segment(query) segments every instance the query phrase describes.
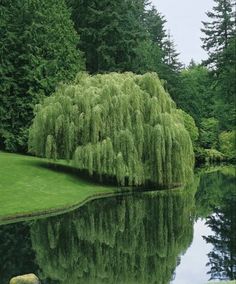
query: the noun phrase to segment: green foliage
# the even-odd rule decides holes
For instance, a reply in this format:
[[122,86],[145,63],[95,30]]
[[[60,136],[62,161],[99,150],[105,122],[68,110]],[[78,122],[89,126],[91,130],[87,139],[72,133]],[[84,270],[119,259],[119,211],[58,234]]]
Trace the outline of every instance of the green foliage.
[[200,132],[200,142],[201,146],[208,149],[212,148],[216,148],[218,145],[219,126],[219,121],[216,119],[212,117],[208,118],[206,118],[202,119],[200,126],[201,127]]
[[0,2],[0,53],[1,61],[0,74],[1,78],[0,93],[0,136],[1,146],[10,151],[22,151],[26,149],[28,135],[27,131],[33,117],[33,111],[34,105],[40,101],[45,95],[49,95],[60,81],[66,81],[72,79],[77,72],[81,69],[82,64],[81,54],[77,49],[79,38],[74,29],[69,12],[63,0],[11,0]]
[[236,86],[235,82],[236,74],[236,54],[235,50],[236,46],[236,37],[230,40],[227,47],[223,52],[221,61],[219,63],[218,75],[218,79],[216,83],[216,92],[217,96],[216,107],[216,114],[218,115],[220,123],[220,129],[228,131],[235,129],[236,121]]
[[211,279],[235,279],[236,275],[235,271],[236,265],[236,237],[235,233],[236,229],[236,212],[235,208],[236,204],[235,179],[235,168],[230,168],[225,167],[217,169],[209,169],[209,172],[206,176],[205,170],[200,175],[199,189],[196,195],[197,214],[202,218],[206,218],[206,224],[212,231],[212,235],[204,236],[204,240],[213,247],[208,254],[209,261],[207,265]]
[[199,146],[196,146],[194,149],[195,156],[196,160],[199,164],[205,164],[207,165],[212,164],[219,163],[227,161],[227,156],[223,153],[215,149],[205,149]]
[[221,61],[218,61],[218,65],[217,76],[213,76],[213,73],[209,71],[206,67],[199,65],[192,61],[189,67],[181,72],[181,83],[176,93],[176,98],[177,105],[187,112],[195,119],[197,127],[199,128],[199,139],[195,145],[195,149],[196,159],[199,161],[212,160],[213,155],[218,160],[225,159],[226,156],[222,155],[222,153],[214,154],[210,151],[206,151],[202,148],[214,148],[219,151],[221,151],[219,144],[219,134],[222,129],[230,130],[234,129],[235,113],[235,84],[231,84],[235,79],[235,53],[233,47],[233,40],[231,40],[223,53]]
[[172,39],[170,34],[168,34],[166,39],[165,40],[163,45],[164,47],[165,54],[164,61],[171,70],[177,72],[181,70],[182,65],[179,60],[178,55],[179,57],[179,53],[176,50],[175,44],[173,39]]
[[234,194],[230,196],[225,196],[224,205],[219,208],[215,208],[216,213],[208,217],[206,222],[208,226],[212,229],[214,233],[209,236],[205,236],[204,238],[206,242],[214,246],[213,250],[209,254],[208,252],[209,262],[206,264],[211,266],[210,269],[211,279],[225,279],[226,277],[231,280],[236,279],[236,274],[235,270],[236,266],[236,238],[235,234],[236,228],[236,212],[235,208],[236,204],[236,195]]
[[220,148],[221,152],[229,158],[231,159],[235,159],[236,157],[236,130],[229,132],[222,132],[219,136],[219,140]]
[[194,120],[192,116],[189,115],[189,114],[182,110],[179,110],[180,114],[183,118],[184,125],[185,127],[188,131],[190,135],[191,139],[194,145],[197,141],[198,140],[199,134],[198,128],[197,128]]
[[87,72],[92,73],[119,72],[130,71],[139,74],[143,74],[149,72],[156,72],[165,80],[172,98],[174,96],[178,83],[179,71],[181,67],[173,40],[167,34],[164,26],[166,22],[165,18],[146,0],[140,0],[136,1],[130,0],[111,1],[105,0],[99,0],[87,2],[82,0],[67,0],[68,5],[72,11],[72,17],[77,31],[81,36],[79,47],[85,53]]
[[[116,73],[104,75],[89,76],[81,72],[73,84],[61,86],[53,95],[45,100],[42,105],[38,106],[35,119],[30,131],[29,150],[34,154],[38,156],[53,158],[73,159],[75,164],[79,169],[88,171],[91,175],[98,174],[102,180],[105,177],[115,177],[118,184],[123,184],[139,186],[149,183],[167,187],[174,186],[185,183],[191,178],[194,159],[191,140],[184,123],[186,115],[179,111],[170,97],[165,91],[156,73],[149,73],[142,76],[129,73],[120,74]],[[187,115],[188,121],[187,125],[193,126],[192,120]],[[194,127],[191,135],[196,135]]]
[[204,149],[205,153],[205,159],[208,164],[208,162],[210,163],[219,162],[224,160],[225,158],[223,154],[217,150],[215,149]]
[[147,72],[157,72],[158,74],[162,73],[163,65],[162,59],[163,57],[163,52],[159,45],[155,43],[150,40],[148,40],[141,42],[135,49],[135,57],[132,59],[131,68],[132,71],[138,74],[143,74]]
[[205,36],[202,40],[203,42],[203,48],[207,51],[209,56],[208,60],[206,60],[206,64],[210,64],[216,67],[219,63],[222,53],[228,45],[231,38],[234,37],[235,30],[235,26],[234,1],[230,0],[214,0],[215,4],[212,11],[209,11],[205,14],[209,17],[209,22],[203,22],[204,28],[201,29]]
[[165,26],[164,26],[166,23],[167,22],[164,16],[159,13],[153,5],[151,8],[152,9],[148,9],[145,14],[145,20],[144,22],[148,31],[150,38],[152,42],[157,44],[158,46],[162,48],[164,44],[166,37],[166,33]]
[[41,0],[22,0],[3,0],[0,5],[0,55],[1,59],[0,74],[2,79],[0,89],[0,147],[9,151],[25,151],[28,138],[28,129],[33,117],[33,107],[46,96],[50,95],[55,89],[58,83],[70,81],[79,70],[83,69],[83,62],[79,48],[83,51],[86,61],[87,71],[91,73],[102,73],[114,71],[130,71],[140,74],[148,72],[157,72],[165,81],[165,86],[173,97],[178,84],[178,70],[176,70],[177,56],[173,42],[167,37],[164,25],[166,20],[154,7],[150,7],[148,1],[144,0],[135,1],[131,0],[114,1],[104,0],[87,1],[81,0]]
[[210,215],[211,216],[215,208],[219,208],[224,206],[225,200],[234,196],[235,194],[235,167],[209,167],[207,168],[202,168],[198,174],[200,178],[200,181],[198,186],[198,190],[195,196],[197,212],[197,216],[201,218],[205,218]]
[[193,62],[188,68],[183,70],[180,75],[180,85],[176,93],[176,101],[177,105],[193,117],[196,123],[197,127],[200,127],[201,120],[204,118],[212,117],[215,109],[215,98],[216,96],[212,86],[212,79],[209,70],[205,67],[196,64]]
[[67,3],[72,12],[72,17],[77,31],[81,38],[79,45],[80,49],[84,52],[86,60],[86,70],[91,73],[101,73],[109,71],[132,71],[131,62],[135,57],[136,52],[135,50],[144,40],[146,32],[142,24],[142,20],[144,13],[145,1],[141,0],[136,1],[128,0],[115,1],[103,0],[86,1],[80,0],[67,0]]
[[202,30],[206,36],[203,39],[203,47],[208,53],[209,57],[204,63],[210,67],[212,71],[212,84],[214,88],[215,96],[215,106],[214,110],[215,114],[213,116],[217,117],[219,121],[219,126],[221,131],[232,131],[235,127],[236,118],[235,105],[235,78],[236,74],[235,67],[236,62],[235,43],[236,38],[235,35],[235,10],[234,12],[235,1],[229,0],[214,0],[215,4],[212,11],[206,12],[210,22],[203,22],[204,26]]
[[190,244],[193,236],[193,222],[192,213],[194,206],[194,190],[179,191],[179,190],[150,193],[102,199],[86,204],[77,210],[67,214],[34,222],[31,227],[31,234],[32,246],[36,254],[36,259],[42,273],[42,279],[52,279],[62,284],[82,283],[99,284],[122,283],[126,284],[135,283],[151,284],[160,283],[166,284],[170,282],[174,271],[179,262],[179,255],[183,253]]

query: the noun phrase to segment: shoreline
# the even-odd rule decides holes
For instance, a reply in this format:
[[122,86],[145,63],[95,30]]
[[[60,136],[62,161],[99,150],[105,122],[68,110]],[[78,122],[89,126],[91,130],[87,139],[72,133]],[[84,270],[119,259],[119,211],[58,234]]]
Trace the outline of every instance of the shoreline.
[[80,201],[73,204],[67,205],[61,207],[55,208],[56,207],[32,212],[23,213],[19,213],[5,216],[0,216],[0,226],[3,225],[25,221],[29,221],[33,219],[38,219],[45,218],[50,216],[54,216],[66,213],[74,210],[77,209],[87,203],[96,199],[104,198],[122,194],[131,192],[129,191],[123,191],[125,192],[120,193],[122,192],[97,193],[87,197]]

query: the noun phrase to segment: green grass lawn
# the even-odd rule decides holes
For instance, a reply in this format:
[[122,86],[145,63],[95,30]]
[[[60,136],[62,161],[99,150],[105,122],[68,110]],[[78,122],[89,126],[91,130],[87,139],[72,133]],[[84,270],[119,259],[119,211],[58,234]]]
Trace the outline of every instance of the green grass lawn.
[[49,169],[47,160],[28,156],[0,152],[0,224],[4,219],[18,215],[25,215],[33,213],[38,213],[52,209],[59,209],[82,203],[89,198],[95,195],[111,194],[115,192],[117,188],[113,187],[103,186],[91,183],[79,177],[73,172],[63,172],[63,170],[58,171],[50,167]]

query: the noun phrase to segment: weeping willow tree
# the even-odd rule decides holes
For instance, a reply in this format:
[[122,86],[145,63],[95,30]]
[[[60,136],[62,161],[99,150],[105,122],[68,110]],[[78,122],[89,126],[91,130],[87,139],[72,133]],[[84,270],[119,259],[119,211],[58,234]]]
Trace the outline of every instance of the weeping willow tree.
[[131,73],[120,74],[116,73],[92,76],[80,73],[73,84],[60,86],[54,94],[37,107],[34,121],[30,130],[29,147],[30,152],[38,156],[53,159],[62,159],[73,160],[74,165],[80,169],[88,171],[91,176],[97,174],[101,180],[107,177],[114,177],[119,185],[137,186],[147,184],[152,184],[169,187],[185,183],[192,174],[194,159],[190,136],[184,125],[185,117],[181,111],[177,109],[175,104],[163,87],[161,82],[155,73],[150,73],[143,75],[135,75]]
[[183,191],[167,191],[147,193],[141,195],[125,196],[98,200],[88,203],[76,211],[64,215],[36,221],[31,225],[31,235],[32,245],[36,255],[36,263],[40,266],[41,279],[53,280],[60,284],[72,284],[76,283],[101,284],[111,283],[124,284],[136,284],[157,283],[168,284],[173,276],[175,269],[179,262],[179,256],[186,251],[192,240],[193,234],[194,189]]

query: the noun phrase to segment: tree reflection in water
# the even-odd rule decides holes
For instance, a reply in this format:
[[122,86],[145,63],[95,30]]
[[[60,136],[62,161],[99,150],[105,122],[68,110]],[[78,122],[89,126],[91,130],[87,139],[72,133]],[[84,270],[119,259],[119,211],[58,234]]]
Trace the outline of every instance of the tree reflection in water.
[[[207,220],[207,225],[212,229],[212,235],[203,237],[207,242],[212,244],[213,248],[209,255],[209,273],[212,279],[236,279],[236,200],[235,179],[234,172],[228,172],[229,168],[224,168],[219,171],[208,172],[204,171],[197,177],[192,188],[187,188],[183,190],[173,190],[157,192],[149,192],[97,200],[89,203],[70,213],[60,216],[23,223],[0,226],[0,270],[1,284],[7,284],[13,275],[33,272],[37,274],[43,279],[42,284],[108,284],[112,283],[119,284],[149,283],[168,284],[174,276],[176,267],[180,262],[180,257],[192,243],[194,219],[203,218]],[[189,273],[189,284],[191,281],[191,273]]]
[[153,283],[164,284],[169,283],[179,260],[178,256],[185,251],[191,242],[193,234],[193,222],[192,213],[194,206],[194,190],[177,190],[142,194],[98,200],[89,203],[78,210],[69,214],[38,221],[31,226],[31,233],[32,243],[41,272],[42,279],[52,279],[61,284],[88,283],[130,283]]
[[[226,171],[221,171],[213,172],[207,175],[203,175],[200,181],[200,189],[197,195],[201,196],[200,201],[201,205],[205,204],[205,212],[215,212],[206,218],[206,225],[209,226],[213,233],[212,235],[203,237],[206,241],[208,243],[212,244],[213,248],[211,252],[208,255],[210,261],[206,264],[210,267],[209,273],[211,277],[210,279],[231,280],[236,279],[236,187],[234,174],[230,173]],[[208,200],[208,206],[204,201]],[[203,186],[207,184],[207,187]]]
[[208,217],[206,223],[212,230],[216,234],[209,236],[203,238],[208,242],[206,243],[211,243],[214,247],[212,251],[208,254],[209,258],[209,263],[210,269],[211,279],[219,279],[223,280],[228,279],[232,280],[236,279],[236,199],[234,195],[234,198],[231,197],[225,201],[225,205],[220,208],[215,208],[215,212],[212,216]]

